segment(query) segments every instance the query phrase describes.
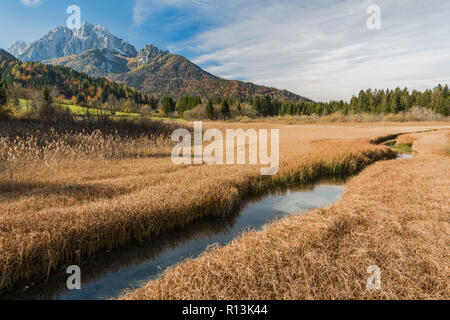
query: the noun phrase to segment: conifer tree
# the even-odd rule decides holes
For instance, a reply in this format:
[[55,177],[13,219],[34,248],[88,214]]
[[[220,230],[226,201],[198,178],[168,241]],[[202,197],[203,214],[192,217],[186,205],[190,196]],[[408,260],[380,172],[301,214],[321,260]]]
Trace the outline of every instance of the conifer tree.
[[7,88],[6,84],[2,81],[0,81],[0,108],[5,106],[7,104],[8,96]]
[[210,120],[214,120],[215,116],[215,113],[213,104],[212,100],[208,99],[206,107],[206,117]]
[[437,91],[434,101],[434,110],[435,112],[444,116],[448,116],[449,115],[448,111],[449,113],[448,105],[445,104],[449,102],[448,98],[447,101],[444,97],[444,93],[443,90],[439,90],[441,91]]
[[222,101],[221,113],[223,118],[225,119],[229,119],[231,117],[231,113],[228,101],[226,100],[228,99],[224,99],[223,103]]
[[164,115],[168,115],[174,112],[175,112],[176,104],[174,100],[171,97],[167,96],[161,100],[161,109]]
[[39,115],[42,119],[47,120],[52,120],[55,116],[56,111],[53,104],[53,100],[49,87],[45,86],[44,86],[42,90],[41,97],[41,101],[39,109]]

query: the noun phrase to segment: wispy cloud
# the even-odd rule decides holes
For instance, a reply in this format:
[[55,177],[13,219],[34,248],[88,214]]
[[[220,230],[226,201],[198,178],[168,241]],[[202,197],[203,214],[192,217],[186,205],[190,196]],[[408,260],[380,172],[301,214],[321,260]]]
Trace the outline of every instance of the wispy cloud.
[[20,0],[23,5],[28,6],[37,6],[41,4],[42,2],[42,0]]
[[[195,57],[194,62],[204,66],[209,72],[228,78],[243,79],[258,83],[287,89],[318,100],[337,99],[347,99],[361,88],[374,88],[404,86],[421,89],[434,86],[438,82],[450,82],[450,70],[446,67],[450,54],[450,45],[448,41],[450,2],[446,0],[419,1],[415,0],[363,0],[326,0],[304,1],[295,0],[267,1],[250,0],[207,1],[159,0],[160,7],[141,12],[141,22],[167,7],[180,8],[189,19],[211,19],[216,23],[212,28],[197,35],[188,42],[173,44],[172,50],[190,48]],[[366,8],[373,3],[381,7],[382,29],[377,31],[368,30],[366,26],[367,15]],[[136,4],[147,5],[156,1],[148,0],[136,0]]]

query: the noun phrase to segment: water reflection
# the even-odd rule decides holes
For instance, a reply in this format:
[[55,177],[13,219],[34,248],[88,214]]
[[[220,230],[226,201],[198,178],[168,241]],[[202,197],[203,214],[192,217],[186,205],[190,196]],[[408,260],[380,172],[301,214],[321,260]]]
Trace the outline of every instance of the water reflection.
[[397,156],[398,159],[410,159],[414,158],[413,154],[401,153],[400,152]]
[[64,270],[54,273],[49,280],[25,284],[18,287],[25,288],[5,295],[1,299],[105,299],[118,296],[124,289],[140,287],[148,281],[156,278],[167,268],[184,260],[189,257],[197,257],[211,246],[215,244],[225,245],[245,230],[259,230],[267,223],[290,214],[299,214],[318,207],[328,206],[338,200],[343,191],[343,186],[336,184],[320,184],[301,190],[293,190],[282,193],[272,194],[256,201],[251,201],[236,214],[225,219],[203,219],[187,226],[173,231],[152,240],[103,253],[87,259],[80,265],[82,274],[82,290],[70,291],[66,290],[66,282],[67,276]]

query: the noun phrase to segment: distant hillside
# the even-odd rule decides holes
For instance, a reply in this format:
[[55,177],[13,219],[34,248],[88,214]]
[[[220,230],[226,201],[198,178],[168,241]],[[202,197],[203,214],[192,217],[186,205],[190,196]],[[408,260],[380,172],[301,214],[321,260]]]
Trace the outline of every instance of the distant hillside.
[[169,53],[163,56],[157,57],[146,64],[139,67],[127,73],[111,75],[107,78],[158,96],[169,95],[177,97],[185,95],[197,95],[209,97],[219,96],[224,97],[228,96],[243,99],[249,97],[268,94],[274,98],[281,100],[291,100],[298,101],[307,99],[290,92],[244,82],[228,80],[217,77],[205,71],[182,56]]
[[17,59],[12,55],[6,51],[2,49],[0,49],[0,61],[10,62],[11,61],[16,61]]
[[249,97],[268,94],[278,100],[311,101],[286,90],[281,90],[239,81],[228,80],[212,75],[182,56],[169,53],[168,51],[162,51],[153,46],[149,45],[139,52],[136,57],[132,58],[122,56],[107,49],[96,49],[90,50],[80,55],[76,55],[45,61],[47,63],[66,66],[93,76],[104,76],[113,81],[122,83],[158,97],[169,95],[175,97],[180,97],[186,95],[197,95],[207,97],[232,97],[244,99]]
[[87,100],[97,100],[102,103],[112,97],[118,100],[123,99],[131,100],[138,104],[148,104],[155,108],[158,101],[149,94],[145,94],[133,88],[98,77],[92,77],[67,67],[49,65],[38,62],[23,62],[17,59],[13,56],[5,51],[0,49],[0,80],[4,80],[9,84],[14,84],[20,87],[39,90],[46,86],[55,87],[63,97],[67,99],[76,99],[81,94],[85,96]]
[[8,51],[23,61],[38,61],[49,64],[68,67],[95,77],[105,77],[109,79],[137,89],[157,97],[168,95],[175,97],[199,95],[205,97],[231,97],[243,99],[257,96],[268,95],[278,100],[307,101],[311,100],[291,92],[245,82],[228,80],[212,75],[182,56],[173,54],[168,51],[163,51],[152,45],[147,46],[138,52],[132,45],[114,36],[105,27],[84,23],[81,28],[72,30],[62,26],[55,28],[40,39],[30,44],[18,40]]

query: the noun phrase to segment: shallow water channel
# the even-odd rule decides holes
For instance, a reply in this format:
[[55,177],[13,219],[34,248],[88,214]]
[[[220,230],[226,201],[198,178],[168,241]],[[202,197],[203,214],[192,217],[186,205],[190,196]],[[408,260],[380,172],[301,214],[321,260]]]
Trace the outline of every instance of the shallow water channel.
[[344,186],[338,182],[334,183],[323,182],[305,189],[289,190],[285,192],[266,196],[257,200],[251,200],[234,216],[223,219],[204,219],[193,223],[186,227],[175,230],[153,240],[106,252],[87,259],[80,264],[82,289],[69,291],[66,287],[67,274],[62,270],[54,274],[46,281],[40,281],[21,284],[17,290],[1,297],[1,299],[105,299],[119,296],[124,289],[141,287],[148,281],[156,278],[166,269],[190,257],[194,258],[198,256],[211,246],[217,244],[224,245],[228,243],[241,233],[247,230],[259,230],[266,224],[288,215],[299,214],[315,208],[328,206],[337,201],[343,192]]
[[401,153],[399,155],[398,153],[397,159],[410,159],[414,158],[414,155],[413,154]]
[[[182,228],[178,228],[152,240],[101,253],[86,259],[80,264],[82,289],[69,291],[66,285],[67,275],[64,270],[52,274],[49,279],[23,283],[17,286],[16,290],[0,296],[0,299],[60,299],[64,300],[75,299],[105,299],[117,297],[126,289],[141,287],[147,282],[160,276],[164,270],[179,263],[188,258],[195,258],[216,244],[226,245],[243,232],[249,230],[261,230],[264,225],[273,221],[289,215],[297,215],[316,208],[329,206],[337,201],[345,190],[342,182],[322,182],[312,186],[271,194],[260,198],[247,201],[236,214],[226,218],[218,218],[202,219]],[[408,159],[414,156],[407,154],[399,154],[398,159]]]

